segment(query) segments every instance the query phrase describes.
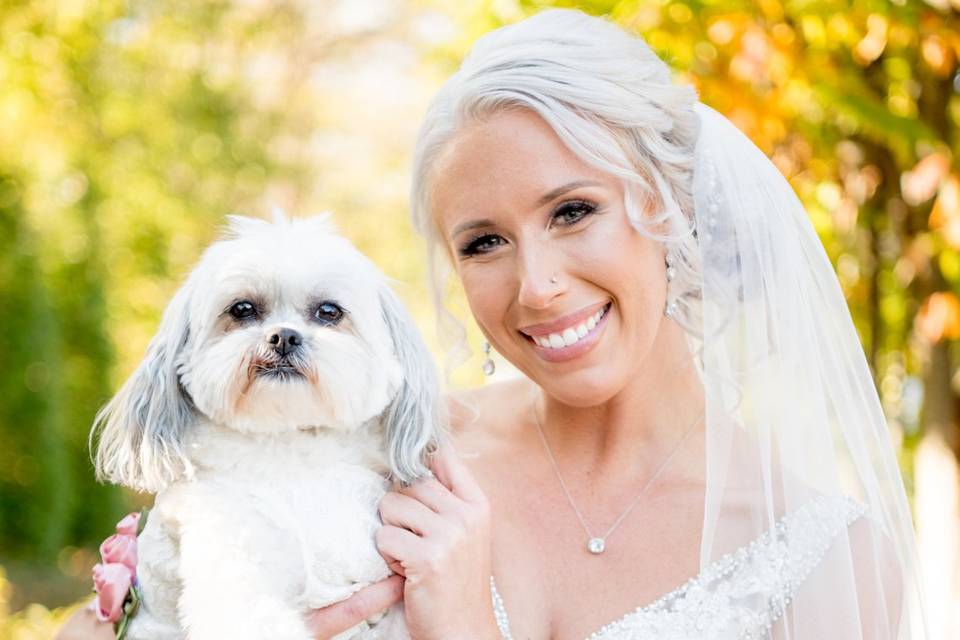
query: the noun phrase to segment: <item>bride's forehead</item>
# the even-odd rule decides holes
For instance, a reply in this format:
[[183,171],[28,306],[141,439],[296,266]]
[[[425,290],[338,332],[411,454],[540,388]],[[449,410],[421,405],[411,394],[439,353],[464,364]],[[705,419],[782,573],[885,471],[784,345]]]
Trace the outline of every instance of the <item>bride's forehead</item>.
[[544,165],[563,164],[585,164],[561,140],[550,126],[539,115],[527,110],[508,110],[489,115],[463,124],[450,139],[437,162],[439,171],[454,170],[468,166],[473,170],[480,169],[495,172],[500,167],[512,167],[523,163],[531,169],[530,162]]
[[566,184],[583,183],[614,184],[615,178],[588,164],[562,142],[549,125],[538,116],[528,111],[507,111],[465,125],[455,134],[435,161],[430,182],[431,200],[435,214],[444,219],[457,218],[476,213],[476,207],[489,208],[500,204],[514,207],[522,203],[532,207],[546,194]]

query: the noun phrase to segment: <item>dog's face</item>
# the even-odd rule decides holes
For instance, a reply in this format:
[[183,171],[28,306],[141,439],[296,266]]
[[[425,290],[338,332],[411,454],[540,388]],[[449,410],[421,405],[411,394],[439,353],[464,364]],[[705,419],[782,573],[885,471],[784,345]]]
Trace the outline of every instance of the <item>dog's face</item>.
[[267,221],[232,217],[229,236],[210,247],[166,309],[160,327],[138,369],[98,415],[92,437],[99,435],[96,462],[99,477],[153,493],[191,468],[183,449],[185,434],[202,414],[213,422],[244,432],[275,433],[307,427],[349,430],[379,416],[392,475],[404,481],[427,473],[422,458],[439,433],[438,386],[432,361],[414,325],[376,267],[341,236],[336,235],[326,217]]
[[385,284],[382,275],[348,241],[319,227],[323,221],[294,221],[286,224],[243,223],[237,236],[211,246],[190,278],[189,338],[176,367],[181,383],[197,409],[218,423],[245,431],[272,431],[316,426],[349,429],[382,412],[399,387],[402,374],[379,300]]

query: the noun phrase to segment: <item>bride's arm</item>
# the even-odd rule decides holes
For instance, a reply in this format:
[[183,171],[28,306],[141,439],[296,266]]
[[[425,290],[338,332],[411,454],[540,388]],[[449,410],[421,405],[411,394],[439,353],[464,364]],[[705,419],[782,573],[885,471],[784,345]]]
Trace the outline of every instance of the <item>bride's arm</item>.
[[[389,607],[401,599],[403,592],[403,578],[397,574],[382,581],[370,585],[358,591],[348,599],[314,611],[308,616],[308,625],[315,640],[326,640],[356,625],[375,614]],[[54,640],[113,640],[115,636],[112,624],[99,621],[93,611],[87,606],[83,606],[74,613],[56,635]]]

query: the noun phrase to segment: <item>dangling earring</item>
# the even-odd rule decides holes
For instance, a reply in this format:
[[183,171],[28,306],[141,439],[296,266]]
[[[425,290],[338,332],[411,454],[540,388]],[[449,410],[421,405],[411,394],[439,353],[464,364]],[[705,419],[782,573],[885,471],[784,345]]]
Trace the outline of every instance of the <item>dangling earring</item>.
[[488,341],[484,341],[482,347],[486,357],[482,365],[482,370],[485,375],[490,376],[495,372],[495,364],[490,355],[491,344]]
[[[668,283],[674,279],[676,272],[670,259],[669,255],[665,255],[666,277]],[[664,314],[668,317],[673,317],[677,310],[677,305],[675,301],[670,301],[665,305]]]

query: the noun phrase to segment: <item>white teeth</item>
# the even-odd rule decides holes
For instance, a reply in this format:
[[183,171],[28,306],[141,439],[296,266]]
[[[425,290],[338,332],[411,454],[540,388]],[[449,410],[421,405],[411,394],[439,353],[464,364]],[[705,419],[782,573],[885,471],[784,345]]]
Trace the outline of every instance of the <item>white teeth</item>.
[[602,308],[585,321],[574,327],[567,328],[561,333],[553,333],[546,336],[539,336],[533,337],[534,342],[542,347],[549,348],[560,348],[574,344],[585,336],[594,328],[605,313],[605,308]]

